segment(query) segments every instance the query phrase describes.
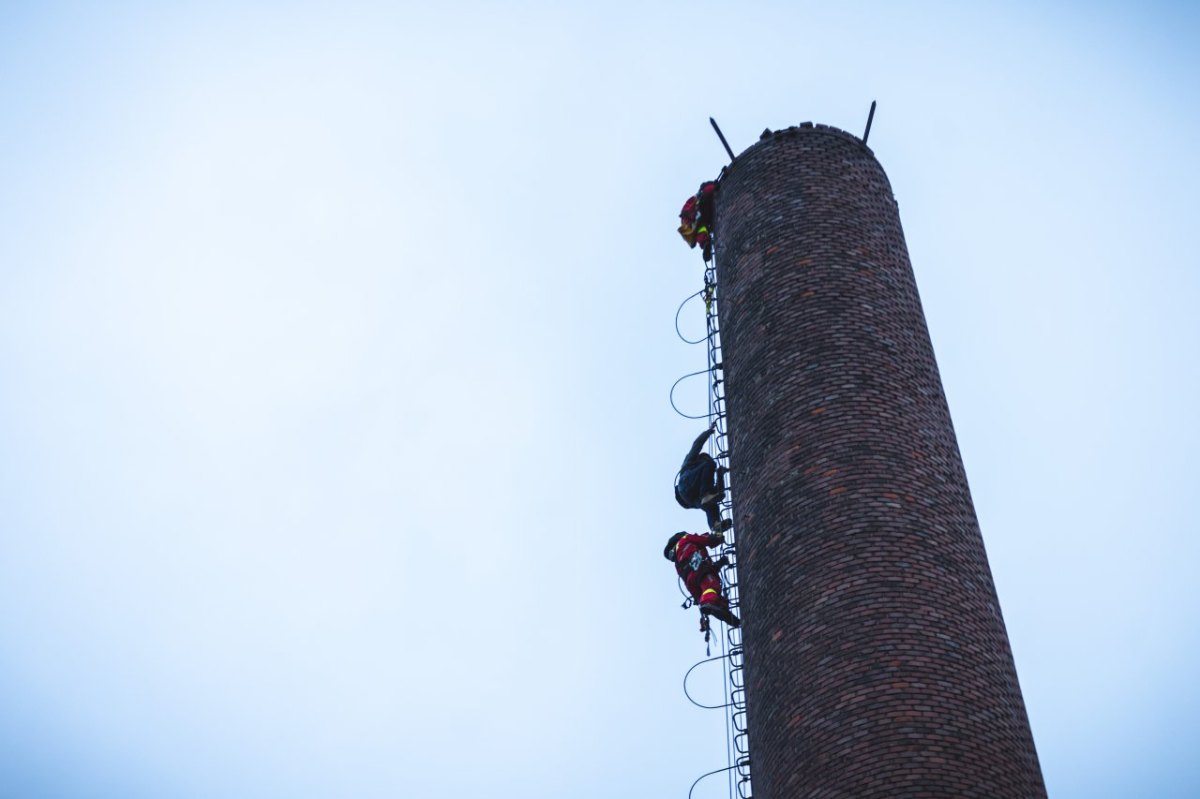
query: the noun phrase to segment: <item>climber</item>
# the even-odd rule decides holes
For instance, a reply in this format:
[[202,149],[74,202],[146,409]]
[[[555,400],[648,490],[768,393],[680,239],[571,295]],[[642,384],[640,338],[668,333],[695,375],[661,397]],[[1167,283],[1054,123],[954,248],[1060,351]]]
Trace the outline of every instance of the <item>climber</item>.
[[731,520],[722,520],[720,505],[725,493],[725,467],[717,465],[714,459],[702,450],[706,441],[716,430],[716,422],[697,437],[685,458],[675,480],[675,498],[684,509],[701,509],[706,513],[709,529],[717,534],[729,529],[732,524]]
[[690,247],[701,246],[705,262],[710,261],[712,256],[712,241],[711,234],[714,222],[716,182],[711,181],[703,183],[695,195],[686,200],[680,214],[681,224],[678,231]]
[[[664,557],[674,563],[676,570],[704,617],[712,615],[733,627],[739,627],[742,621],[729,609],[727,598],[723,595],[720,569],[728,564],[728,559],[723,556],[714,561],[708,557],[708,548],[724,544],[724,537],[721,533],[695,534],[680,532],[671,536],[664,549]],[[707,629],[706,623],[702,622],[702,629]]]
[[703,258],[706,263],[710,261],[712,256],[712,249],[711,232],[714,226],[716,182],[708,181],[701,185],[697,194],[698,201],[697,242],[702,248]]

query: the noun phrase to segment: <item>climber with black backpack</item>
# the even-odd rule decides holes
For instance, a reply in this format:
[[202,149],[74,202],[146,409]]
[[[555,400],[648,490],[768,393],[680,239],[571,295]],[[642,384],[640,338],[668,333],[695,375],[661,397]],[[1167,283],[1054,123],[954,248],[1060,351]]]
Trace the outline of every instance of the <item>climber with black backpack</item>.
[[700,509],[705,512],[710,530],[717,534],[723,532],[732,526],[731,520],[722,520],[720,504],[725,494],[725,467],[717,465],[714,459],[702,450],[705,443],[716,430],[716,422],[697,437],[684,460],[675,480],[675,498],[684,509]]

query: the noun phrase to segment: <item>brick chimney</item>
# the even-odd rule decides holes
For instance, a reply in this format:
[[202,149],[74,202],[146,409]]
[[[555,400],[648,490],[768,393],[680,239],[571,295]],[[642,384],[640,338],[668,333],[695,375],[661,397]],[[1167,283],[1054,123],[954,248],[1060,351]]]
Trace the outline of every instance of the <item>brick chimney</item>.
[[1015,667],[889,182],[871,149],[841,130],[808,124],[769,134],[735,159],[719,182],[716,221],[719,302],[743,619],[751,770],[755,799],[910,797],[963,797],[1028,799],[1046,794]]

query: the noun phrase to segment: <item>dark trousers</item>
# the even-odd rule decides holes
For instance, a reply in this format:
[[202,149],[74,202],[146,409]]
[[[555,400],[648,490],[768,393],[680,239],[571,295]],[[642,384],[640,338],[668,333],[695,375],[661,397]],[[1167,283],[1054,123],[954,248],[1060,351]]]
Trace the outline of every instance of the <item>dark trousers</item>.
[[[717,531],[721,522],[720,501],[725,489],[723,472],[719,470],[716,463],[710,456],[704,455],[700,463],[680,475],[680,487],[686,487],[685,492],[677,492],[677,498],[683,507],[700,509],[705,512],[710,530]],[[702,503],[703,497],[714,494],[719,495],[707,503]]]
[[722,520],[721,515],[720,500],[716,500],[700,507],[705,512],[709,529],[713,531],[718,531]]

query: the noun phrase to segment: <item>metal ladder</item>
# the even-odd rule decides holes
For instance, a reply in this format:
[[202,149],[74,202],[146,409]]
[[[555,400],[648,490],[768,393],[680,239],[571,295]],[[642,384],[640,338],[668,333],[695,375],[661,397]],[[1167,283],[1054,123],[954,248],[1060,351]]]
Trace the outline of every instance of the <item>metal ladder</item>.
[[[684,675],[684,691],[689,701],[705,709],[725,709],[727,737],[727,766],[702,775],[690,786],[689,799],[698,784],[708,777],[723,773],[727,775],[730,798],[751,799],[750,760],[747,735],[744,654],[741,628],[724,626],[724,636],[720,636],[721,654],[698,662]],[[708,450],[720,466],[729,467],[729,447],[717,299],[715,251],[713,261],[706,265],[705,288],[691,297],[700,296],[705,302],[706,334],[703,340],[689,340],[679,332],[677,311],[676,327],[681,339],[690,344],[706,343],[708,369],[683,376],[675,385],[687,378],[703,374],[709,375],[707,415],[702,417],[685,414],[675,406],[672,386],[672,407],[686,418],[705,419],[716,423],[716,431],[708,443]],[[728,700],[719,706],[697,702],[687,691],[687,677],[699,666],[714,661],[721,661]],[[736,614],[741,603],[737,567],[737,540],[735,527],[725,532],[725,542],[719,553],[730,561],[721,574],[729,606]],[[732,518],[733,471],[726,473],[726,492],[721,504],[723,518]]]

